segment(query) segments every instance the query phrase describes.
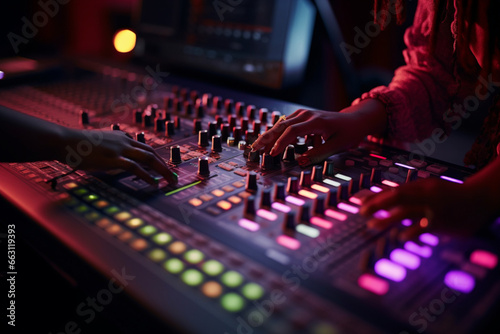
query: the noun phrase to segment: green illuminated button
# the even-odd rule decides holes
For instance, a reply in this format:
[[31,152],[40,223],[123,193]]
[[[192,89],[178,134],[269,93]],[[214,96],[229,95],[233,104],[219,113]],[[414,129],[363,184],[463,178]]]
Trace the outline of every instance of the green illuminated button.
[[86,214],[85,213],[85,218],[90,221],[94,221],[100,218],[100,214],[98,212],[92,211],[90,212]]
[[264,292],[263,288],[258,284],[254,283],[247,283],[242,289],[242,293],[247,299],[251,300],[255,300],[259,299],[263,296]]
[[233,271],[229,271],[222,275],[221,280],[226,286],[231,287],[236,287],[242,284],[243,280],[243,276],[237,272]]
[[166,261],[164,265],[164,268],[169,272],[175,274],[179,273],[184,270],[184,265],[182,261],[176,258],[172,258],[172,259]]
[[239,295],[235,293],[228,293],[221,298],[221,306],[226,310],[230,312],[236,312],[240,311],[244,308],[245,304],[244,299]]
[[196,249],[192,249],[184,254],[184,257],[187,262],[194,264],[198,263],[204,259],[204,254],[200,251]]
[[181,278],[183,282],[190,286],[196,286],[202,283],[203,281],[203,274],[198,271],[199,270],[192,269],[188,269],[182,274]]
[[84,188],[80,188],[75,190],[74,189],[74,193],[78,195],[83,195],[89,192],[88,191],[88,190]]
[[203,271],[207,274],[211,276],[215,276],[220,274],[224,269],[224,266],[219,262],[215,260],[210,260],[206,262],[202,265],[202,267]]
[[120,211],[120,208],[119,208],[115,206],[111,206],[107,208],[104,211],[108,214],[114,214]]
[[85,205],[80,205],[75,208],[75,210],[76,212],[81,213],[87,212],[89,209],[90,208]]
[[149,236],[157,232],[157,230],[154,226],[148,225],[145,226],[139,229],[139,233],[145,236]]
[[150,251],[148,255],[149,258],[154,261],[157,262],[164,260],[166,257],[166,252],[160,249],[155,249],[151,251]]
[[90,202],[98,199],[99,197],[95,194],[89,194],[85,196],[83,196],[83,200]]
[[164,245],[171,241],[172,239],[171,235],[167,234],[169,233],[161,232],[154,236],[152,239],[154,242],[160,245]]
[[63,203],[67,206],[73,206],[79,203],[79,201],[77,201],[74,197],[70,197],[66,199],[65,199]]

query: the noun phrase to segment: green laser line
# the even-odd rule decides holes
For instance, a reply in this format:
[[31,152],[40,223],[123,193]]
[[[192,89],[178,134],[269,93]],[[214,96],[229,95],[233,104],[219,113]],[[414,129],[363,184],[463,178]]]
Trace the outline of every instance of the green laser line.
[[165,194],[165,196],[169,196],[184,190],[196,185],[197,185],[203,181],[197,181],[193,183],[182,187],[169,192]]

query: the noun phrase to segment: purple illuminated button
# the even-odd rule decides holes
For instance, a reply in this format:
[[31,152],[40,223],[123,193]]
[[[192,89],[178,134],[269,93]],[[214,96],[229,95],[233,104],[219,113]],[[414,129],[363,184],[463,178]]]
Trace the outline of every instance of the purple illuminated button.
[[432,234],[428,233],[424,233],[419,236],[419,240],[424,243],[431,246],[437,246],[439,242],[439,238],[436,236]]
[[432,250],[429,246],[423,245],[425,246],[421,246],[412,241],[408,241],[403,245],[406,250],[425,258],[429,258],[432,254]]
[[394,262],[399,264],[409,269],[415,270],[419,267],[421,262],[419,257],[416,255],[405,250],[401,249],[395,249],[391,252],[390,257],[390,259]]
[[380,219],[388,218],[390,215],[390,213],[388,211],[384,210],[380,210],[376,212],[373,215],[375,218]]
[[447,176],[441,175],[440,178],[447,181],[455,183],[463,184],[463,181],[453,178]]
[[475,286],[475,281],[473,277],[469,274],[462,271],[454,270],[449,272],[445,275],[444,282],[449,288],[456,290],[460,292],[467,293],[471,292]]
[[342,210],[353,214],[357,214],[359,212],[359,208],[353,206],[342,202],[343,203],[339,203],[337,207]]
[[498,257],[494,254],[484,250],[476,250],[471,253],[470,258],[470,262],[489,269],[492,269],[496,267],[498,262]]
[[412,225],[412,221],[409,219],[405,219],[401,222],[403,226],[407,226],[408,227]]
[[387,259],[379,259],[375,264],[374,268],[376,273],[381,276],[396,282],[401,282],[406,276],[406,269],[400,265],[393,262]]
[[250,231],[254,232],[259,230],[260,226],[256,222],[243,218],[239,220],[239,225],[244,228]]
[[291,211],[291,208],[288,206],[284,204],[277,202],[275,202],[271,205],[273,209],[280,211],[284,213],[287,213]]

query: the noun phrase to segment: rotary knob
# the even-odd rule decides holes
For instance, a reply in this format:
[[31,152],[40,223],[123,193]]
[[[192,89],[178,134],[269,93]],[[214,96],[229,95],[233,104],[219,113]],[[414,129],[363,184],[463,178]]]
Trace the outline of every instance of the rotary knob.
[[170,162],[174,164],[178,164],[182,162],[180,148],[181,147],[177,145],[175,146],[171,146],[170,149]]
[[209,176],[210,175],[209,162],[208,158],[206,157],[200,157],[198,160],[198,175],[205,177]]

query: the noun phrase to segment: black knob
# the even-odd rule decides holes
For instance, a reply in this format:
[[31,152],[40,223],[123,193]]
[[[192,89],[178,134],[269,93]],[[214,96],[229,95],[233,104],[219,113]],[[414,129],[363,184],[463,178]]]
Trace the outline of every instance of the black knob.
[[210,138],[216,135],[217,135],[217,123],[215,122],[209,122],[208,126],[208,130],[209,136]]
[[158,117],[156,118],[155,119],[155,131],[158,132],[164,132],[165,130],[165,121],[167,121],[163,118]]
[[175,98],[173,102],[173,111],[176,113],[182,112],[181,111],[183,107],[182,99],[176,98]]
[[195,109],[195,117],[199,119],[202,119],[204,116],[204,108],[202,103],[200,99],[198,99],[196,100]]
[[229,130],[230,128],[228,123],[225,123],[221,125],[221,139],[226,142],[230,134]]
[[115,123],[111,125],[111,129],[115,131],[119,131],[120,129],[120,125],[119,123]]
[[213,98],[213,108],[217,110],[221,110],[222,108],[223,101],[222,97],[218,96],[217,96]]
[[242,138],[242,131],[241,127],[237,126],[236,126],[234,127],[233,128],[233,136],[236,142],[239,142]]
[[247,174],[246,181],[246,185],[245,187],[246,191],[251,192],[255,192],[258,190],[257,179],[257,174],[254,172],[248,172]]
[[344,183],[340,185],[339,185],[337,189],[337,198],[338,202],[342,201],[342,200],[346,201],[349,199],[349,195],[348,188],[349,188],[348,184]]
[[299,154],[305,154],[303,153],[307,152],[307,147],[305,143],[303,142],[299,142],[294,145],[296,153]]
[[174,119],[175,129],[179,130],[180,128],[181,130],[181,118],[179,116],[175,116]]
[[215,135],[213,136],[212,137],[212,149],[211,147],[212,152],[222,152],[222,143],[221,138],[219,135]]
[[193,134],[195,134],[199,133],[202,129],[201,119],[196,119],[194,120],[193,121]]
[[348,190],[349,196],[352,196],[356,194],[359,190],[359,180],[355,178],[353,178],[349,181]]
[[334,166],[334,162],[330,160],[326,160],[324,163],[323,171],[323,175],[326,176],[334,176],[335,174]]
[[256,163],[260,163],[260,155],[258,151],[250,151],[248,154],[248,156],[247,161],[249,162]]
[[192,102],[189,101],[185,101],[184,104],[184,114],[187,116],[191,116],[193,113],[193,107]]
[[300,186],[309,188],[310,187],[312,183],[311,178],[311,172],[307,170],[305,170],[301,172],[300,179]]
[[269,154],[268,153],[264,153],[262,156],[262,159],[261,168],[266,171],[271,170],[274,168],[274,161],[273,157]]
[[268,116],[269,110],[266,108],[261,108],[259,111],[259,119],[262,124],[267,124],[268,120]]
[[172,85],[171,91],[174,95],[175,96],[179,97],[177,96],[179,96],[180,87],[176,85],[174,85],[173,87]]
[[199,95],[198,91],[194,90],[193,89],[190,93],[190,97],[192,101],[196,101],[198,99]]
[[244,212],[246,216],[254,217],[252,216],[254,216],[256,212],[255,205],[255,198],[254,196],[250,196],[245,199],[245,207]]
[[208,135],[208,131],[206,130],[200,130],[198,133],[198,146],[201,147],[205,147],[209,145]]
[[182,162],[180,148],[181,147],[177,145],[175,146],[171,146],[170,149],[170,162],[174,164],[178,164]]
[[372,185],[374,184],[381,183],[382,176],[382,172],[380,168],[376,167],[373,167],[371,173],[370,181]]
[[243,102],[237,102],[235,105],[235,111],[237,116],[240,117],[244,117],[246,116],[245,109],[245,103]]
[[253,105],[248,105],[247,108],[247,116],[249,119],[250,120],[254,120],[255,118],[256,107]]
[[146,109],[148,110],[152,117],[152,119],[156,118],[158,109],[158,106],[155,104],[152,104],[148,105]]
[[184,101],[188,100],[188,98],[189,92],[187,88],[182,88],[180,91],[180,96]]
[[165,111],[170,111],[172,109],[173,105],[173,96],[168,96],[164,97],[164,107]]
[[365,189],[366,189],[370,188],[371,184],[370,179],[370,175],[366,173],[361,173],[360,176],[360,180],[359,182],[360,188]]
[[216,124],[217,122],[217,127],[219,128],[223,125],[224,121],[224,120],[223,116],[220,115],[216,115],[215,118]]
[[165,110],[164,117],[165,121],[170,121],[171,119],[171,113],[166,111]]
[[337,207],[338,201],[338,190],[336,189],[330,189],[328,194],[327,197],[327,203],[328,207],[333,207],[333,208]]
[[248,129],[249,125],[249,121],[247,117],[243,117],[242,119],[241,117],[241,127],[244,134]]
[[286,214],[285,215],[282,226],[283,232],[287,234],[290,234],[295,232],[295,225],[296,227],[295,218],[295,214],[294,212],[290,212]]
[[407,184],[409,182],[416,181],[418,177],[418,170],[414,169],[409,169],[407,173],[407,176],[406,180]]
[[234,101],[231,99],[226,99],[224,102],[224,106],[225,112],[227,115],[231,115],[233,113]]
[[143,114],[143,126],[148,127],[154,126],[153,125],[153,117],[150,111],[145,111]]
[[237,117],[234,115],[229,115],[228,118],[228,122],[231,130],[232,129],[237,125]]
[[309,224],[310,222],[311,215],[310,214],[310,206],[307,202],[306,204],[302,205],[300,209],[300,222],[304,223],[305,224]]
[[317,165],[313,167],[312,174],[312,180],[315,182],[322,182],[323,180],[323,167],[318,165]]
[[89,115],[87,110],[81,110],[80,115],[80,123],[81,125],[85,125],[89,124]]
[[136,134],[136,139],[138,142],[145,143],[146,141],[144,132],[141,132]]
[[273,125],[278,121],[281,116],[281,113],[278,111],[273,111],[272,114],[272,123]]
[[261,194],[261,198],[260,207],[265,209],[269,209],[270,208],[272,203],[271,196],[271,190],[270,188],[266,188],[262,190]]
[[295,147],[292,145],[288,145],[286,149],[285,150],[283,157],[283,161],[289,163],[295,162]]
[[212,106],[212,94],[208,93],[205,93],[202,98],[202,102],[203,106],[207,108]]
[[166,124],[166,129],[165,136],[170,137],[172,137],[175,133],[175,125],[174,121],[166,121],[165,126]]
[[245,133],[245,138],[248,145],[252,145],[255,141],[257,138],[253,130],[246,130]]
[[143,113],[142,109],[135,109],[134,112],[134,123],[139,124],[143,123],[142,122]]
[[209,165],[209,161],[207,157],[200,157],[198,160],[198,175],[203,176],[205,177],[210,175]]
[[299,189],[299,181],[297,177],[292,176],[288,178],[287,187],[287,192],[295,194],[298,193]]
[[261,122],[257,120],[256,119],[253,123],[253,130],[256,135],[259,135],[261,132]]
[[283,183],[279,182],[275,184],[275,191],[274,200],[277,201],[285,201],[286,194],[285,191],[285,186]]
[[325,209],[325,200],[324,196],[321,195],[317,197],[314,202],[314,213],[317,215],[324,215]]

